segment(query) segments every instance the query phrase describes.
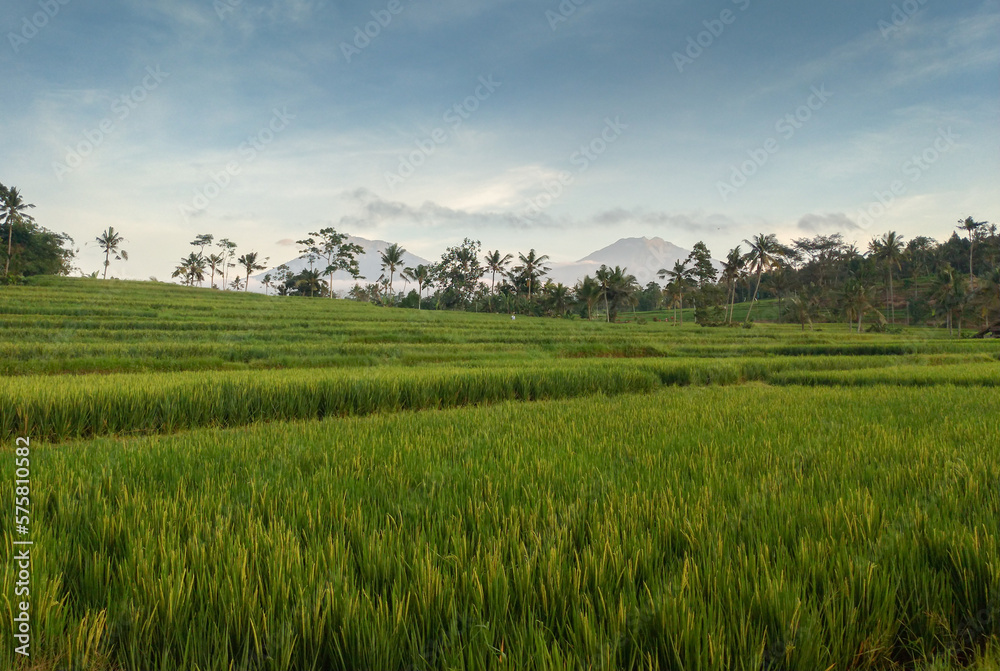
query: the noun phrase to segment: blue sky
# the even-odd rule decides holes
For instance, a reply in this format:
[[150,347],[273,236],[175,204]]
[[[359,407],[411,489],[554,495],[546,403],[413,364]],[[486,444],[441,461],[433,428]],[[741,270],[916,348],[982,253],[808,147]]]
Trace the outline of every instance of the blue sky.
[[[776,232],[783,240],[838,231],[861,244],[886,230],[943,238],[967,215],[996,222],[1000,207],[1000,0],[880,0],[796,3],[779,0],[648,1],[384,0],[351,3],[314,0],[8,1],[1,8],[0,182],[21,188],[42,225],[71,234],[81,246],[111,224],[126,235],[131,261],[111,269],[118,277],[167,277],[196,234],[213,233],[279,262],[296,256],[292,241],[328,224],[355,235],[394,241],[429,259],[467,236],[508,252],[536,249],[559,261],[575,260],[622,237],[659,236],[686,248],[704,239],[717,257],[756,232]],[[101,264],[90,244],[81,248],[80,266],[90,272]]]

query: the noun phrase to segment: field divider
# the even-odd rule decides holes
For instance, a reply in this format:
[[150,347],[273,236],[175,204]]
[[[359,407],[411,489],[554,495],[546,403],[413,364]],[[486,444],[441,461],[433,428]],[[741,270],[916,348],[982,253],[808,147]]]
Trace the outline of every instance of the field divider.
[[1000,364],[980,362],[943,365],[912,364],[912,357],[767,357],[732,359],[663,358],[538,361],[519,365],[435,366],[243,371],[118,374],[99,376],[38,376],[7,378],[0,392],[0,440],[30,434],[48,442],[105,435],[157,434],[207,426],[236,427],[263,421],[294,420],[446,408],[514,401],[531,401],[603,394],[648,393],[667,386],[730,385],[757,382],[779,385],[959,384],[989,386],[1000,384]]

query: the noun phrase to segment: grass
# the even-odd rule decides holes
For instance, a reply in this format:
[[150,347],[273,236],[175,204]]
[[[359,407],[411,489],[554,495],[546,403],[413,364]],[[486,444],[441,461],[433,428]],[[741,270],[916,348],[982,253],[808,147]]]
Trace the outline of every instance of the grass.
[[[988,669],[1000,660],[1000,415],[1000,348],[996,342],[949,339],[939,330],[905,329],[899,334],[852,334],[837,324],[802,332],[798,326],[758,324],[752,329],[707,329],[654,322],[624,324],[385,309],[339,301],[273,298],[155,284],[45,278],[33,286],[0,289],[0,457],[13,467],[13,437],[32,436],[32,659],[16,661],[19,669],[171,670],[415,669]],[[11,632],[15,573],[9,524],[0,556],[0,627]],[[12,637],[2,635],[0,658],[14,660]],[[4,500],[14,495],[11,475],[0,480]]]
[[[1000,389],[984,390],[978,398],[950,385],[935,389],[811,389],[746,386],[663,390],[651,395],[588,398],[193,432],[130,440],[107,438],[38,450],[34,541],[42,549],[32,579],[51,599],[38,604],[38,645],[60,664],[83,659],[90,668],[438,669],[511,668],[888,668],[917,659],[950,658],[953,664],[997,647],[1000,574],[997,416],[978,413],[981,403],[1000,403]],[[13,571],[5,569],[3,594],[11,594]],[[941,416],[950,417],[947,439],[941,440]]]

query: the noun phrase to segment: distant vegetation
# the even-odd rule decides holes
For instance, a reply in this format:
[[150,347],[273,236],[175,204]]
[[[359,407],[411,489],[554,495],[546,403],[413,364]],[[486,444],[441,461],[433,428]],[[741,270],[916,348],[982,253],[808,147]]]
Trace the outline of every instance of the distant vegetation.
[[3,274],[0,278],[4,284],[17,284],[22,278],[38,275],[64,275],[70,272],[73,257],[72,240],[68,235],[55,233],[37,224],[28,211],[36,206],[26,202],[18,188],[0,185],[0,233],[3,264]]
[[[547,279],[549,256],[531,251],[517,254],[482,249],[480,242],[469,238],[446,250],[438,262],[409,268],[403,262],[404,247],[394,243],[381,253],[382,276],[363,285],[357,258],[365,251],[331,226],[311,233],[296,243],[309,266],[296,273],[284,264],[262,277],[263,290],[283,296],[339,297],[331,288],[336,273],[346,273],[357,281],[345,298],[394,307],[616,320],[625,313],[668,311],[671,322],[683,323],[686,305],[694,311],[688,316],[703,326],[752,325],[757,302],[773,298],[778,306],[767,314],[773,321],[799,324],[803,330],[816,322],[845,321],[860,330],[884,331],[902,325],[936,325],[961,334],[963,326],[984,327],[1000,318],[1000,237],[995,224],[966,217],[943,243],[921,235],[907,240],[893,230],[870,240],[864,251],[846,242],[840,233],[780,242],[774,234],[759,233],[728,251],[720,272],[707,245],[699,241],[686,259],[656,273],[664,283],[651,282],[642,288],[627,267],[604,267],[570,287]],[[4,281],[10,285],[34,274],[69,274],[74,254],[70,237],[53,233],[35,224],[18,189],[0,186],[0,231],[6,239]],[[171,275],[185,285],[248,291],[252,274],[266,268],[267,259],[254,250],[237,256],[237,243],[201,233],[190,244],[198,249],[182,258]],[[104,279],[112,262],[128,259],[122,235],[111,227],[95,239],[104,255]]]
[[[486,312],[617,321],[623,314],[664,310],[669,320],[683,324],[686,306],[693,310],[687,317],[704,326],[751,325],[758,301],[772,299],[778,304],[766,313],[770,320],[798,324],[804,330],[816,322],[848,322],[859,332],[865,328],[881,332],[902,325],[938,325],[959,334],[965,324],[981,328],[1000,317],[1000,236],[995,225],[969,218],[959,222],[958,230],[943,244],[922,236],[907,241],[894,230],[871,240],[864,251],[846,242],[841,234],[797,239],[785,245],[772,234],[759,234],[729,251],[720,273],[707,246],[699,241],[687,258],[657,272],[664,285],[652,281],[642,288],[627,268],[604,266],[572,287],[547,280],[549,257],[534,250],[516,255],[498,250],[483,251],[479,241],[468,239],[446,250],[438,263],[413,267],[403,266],[404,248],[394,243],[381,253],[382,276],[370,283],[357,282],[345,297],[386,307]],[[334,273],[345,271],[361,281],[356,257],[364,250],[346,242],[347,236],[329,227],[298,242],[309,266],[296,274],[283,264],[263,278],[264,289],[283,296],[338,297],[331,289]],[[233,267],[224,257],[198,257],[193,253],[174,272],[191,285],[204,279],[204,269]],[[211,242],[211,234],[197,238]]]

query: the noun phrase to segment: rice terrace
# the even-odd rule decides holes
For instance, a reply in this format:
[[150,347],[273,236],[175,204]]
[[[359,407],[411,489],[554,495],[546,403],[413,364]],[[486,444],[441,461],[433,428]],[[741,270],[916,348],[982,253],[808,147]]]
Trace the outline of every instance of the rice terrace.
[[[366,303],[269,296],[147,283],[40,277],[0,292],[4,378],[0,416],[4,445],[31,436],[33,655],[28,669],[301,669],[602,668],[723,669],[991,668],[998,658],[1000,415],[1000,341],[948,338],[947,330],[911,327],[894,334],[855,333],[839,323],[714,329],[650,319],[625,323],[386,308]],[[16,565],[7,554],[3,570],[6,629],[13,627]],[[5,635],[3,656],[11,660],[15,641]],[[3,479],[3,495],[14,499],[12,478]]]

